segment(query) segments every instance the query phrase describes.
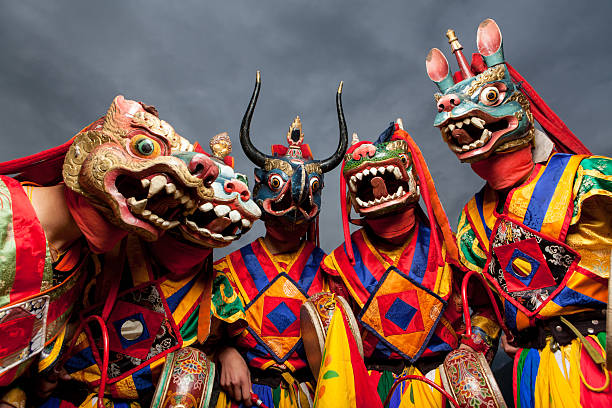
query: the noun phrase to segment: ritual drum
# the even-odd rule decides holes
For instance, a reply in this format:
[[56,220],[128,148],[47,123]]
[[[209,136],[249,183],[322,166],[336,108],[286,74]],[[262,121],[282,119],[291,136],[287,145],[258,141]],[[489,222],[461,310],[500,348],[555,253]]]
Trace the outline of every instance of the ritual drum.
[[[506,404],[488,363],[483,354],[472,350],[460,348],[452,351],[448,354],[440,368],[440,372],[444,388],[451,393],[461,407],[484,407],[491,408],[495,407],[506,408]],[[488,296],[497,319],[503,331],[507,334],[508,338],[512,340],[512,335],[506,326],[491,290],[483,276],[475,271],[470,271],[463,277],[461,292],[466,330],[465,336],[469,338],[473,335],[467,292],[469,282],[471,278],[475,278],[481,282]]]
[[318,379],[318,376],[325,344],[326,334],[334,312],[336,305],[342,309],[347,317],[347,321],[358,348],[361,357],[363,358],[363,348],[361,336],[358,327],[357,322],[347,301],[341,296],[335,295],[329,292],[322,292],[312,296],[301,306],[300,315],[301,334],[308,362],[314,377]]
[[150,408],[205,408],[209,406],[212,392],[215,373],[215,365],[203,352],[191,347],[186,347],[167,355],[166,359],[152,403]]
[[452,351],[448,354],[440,368],[441,379],[445,389],[453,396],[458,403],[460,407],[488,407],[506,408],[507,406],[505,402],[488,363],[483,354],[469,350],[460,348]]

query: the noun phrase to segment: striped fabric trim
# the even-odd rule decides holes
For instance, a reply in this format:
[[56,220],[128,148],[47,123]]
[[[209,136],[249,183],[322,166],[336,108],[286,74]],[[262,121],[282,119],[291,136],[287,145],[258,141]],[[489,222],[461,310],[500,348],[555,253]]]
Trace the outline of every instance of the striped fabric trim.
[[[361,308],[365,304],[384,274],[393,263],[388,257],[378,251],[367,237],[364,230],[360,229],[351,234],[351,242],[355,258],[355,266],[351,265],[344,248],[344,244],[333,251],[333,256],[339,268],[338,272],[347,287]],[[429,254],[429,239],[430,229],[423,222],[419,222],[415,228],[415,234],[399,258],[398,269],[408,271],[408,275],[414,282],[422,285],[431,290],[435,287],[438,272],[426,271]]]
[[[249,303],[279,274],[284,272],[295,281],[304,292],[310,295],[318,292],[323,289],[320,265],[325,255],[323,251],[306,240],[297,252],[293,262],[287,266],[287,271],[276,263],[275,258],[267,251],[261,238],[226,256],[226,260],[232,280],[237,285],[245,303]],[[319,279],[315,279],[318,275]]]
[[19,182],[9,177],[0,176],[0,223],[5,227],[0,230],[0,240],[3,244],[0,250],[0,255],[4,257],[0,271],[0,279],[3,283],[0,287],[0,306],[20,301],[51,287],[50,261],[47,257],[48,250],[44,232],[28,197]]

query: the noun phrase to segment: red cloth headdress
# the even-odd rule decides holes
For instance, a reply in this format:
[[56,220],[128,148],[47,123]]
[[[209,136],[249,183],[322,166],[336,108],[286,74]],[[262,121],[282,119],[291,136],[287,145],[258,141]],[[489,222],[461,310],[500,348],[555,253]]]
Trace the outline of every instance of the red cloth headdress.
[[[431,226],[430,245],[435,251],[435,256],[431,257],[427,269],[433,269],[436,265],[441,266],[446,262],[442,255],[442,246],[438,233],[442,232],[442,239],[446,245],[448,255],[453,259],[458,259],[458,248],[447,217],[437,194],[433,180],[420,150],[408,133],[400,128],[398,124],[393,124],[393,132],[389,140],[405,140],[408,145],[419,181],[421,194]],[[346,182],[341,171],[340,187],[342,219],[346,253],[350,261],[354,265],[354,255],[351,243],[349,226],[350,210],[346,188]],[[350,147],[347,153],[351,153],[359,145],[368,142],[361,142]],[[345,164],[346,158],[342,166],[343,171]]]

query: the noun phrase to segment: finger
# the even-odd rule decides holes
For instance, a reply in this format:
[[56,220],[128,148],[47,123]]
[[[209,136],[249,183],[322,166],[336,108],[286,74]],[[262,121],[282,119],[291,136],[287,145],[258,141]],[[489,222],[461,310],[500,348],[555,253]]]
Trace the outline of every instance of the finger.
[[251,407],[252,403],[251,402],[251,388],[247,382],[244,382],[241,387],[242,393],[242,399],[246,407]]
[[242,396],[240,386],[239,384],[233,384],[232,389],[233,396],[232,397],[235,401],[239,403],[242,402]]

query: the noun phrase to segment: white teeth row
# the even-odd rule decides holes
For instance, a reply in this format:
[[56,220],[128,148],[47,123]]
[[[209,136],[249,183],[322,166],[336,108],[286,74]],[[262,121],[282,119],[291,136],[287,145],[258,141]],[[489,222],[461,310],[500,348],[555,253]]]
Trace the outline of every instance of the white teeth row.
[[456,128],[461,128],[464,124],[466,125],[471,123],[473,125],[480,129],[484,129],[484,125],[487,123],[482,119],[477,117],[469,117],[471,118],[467,118],[460,120],[456,121],[453,123],[449,123],[445,128],[449,131],[447,132],[451,132]]
[[233,235],[229,236],[224,236],[218,233],[213,233],[207,229],[202,227],[198,227],[196,223],[187,219],[186,223],[188,227],[202,235],[206,237],[211,237],[218,240],[222,240],[228,242],[233,241],[237,237]]
[[196,206],[196,202],[190,199],[189,195],[185,195],[183,191],[175,186],[173,183],[168,183],[166,177],[161,175],[157,175],[150,179],[142,179],[141,184],[143,188],[148,189],[147,198],[148,199],[163,190],[169,195],[170,195],[176,200],[180,202],[180,204],[185,206],[187,210],[186,213],[190,213]]
[[153,214],[150,210],[146,210],[147,199],[145,199],[138,201],[133,197],[127,199],[127,203],[131,211],[135,214],[139,215],[153,224],[165,230],[173,228],[179,225],[180,221],[168,221],[155,214]]
[[229,206],[221,204],[222,205],[215,205],[212,203],[208,202],[199,206],[199,210],[203,212],[207,212],[214,209],[215,214],[219,217],[223,217],[227,215],[232,223],[236,223],[240,221],[243,228],[250,228],[252,223],[248,220],[243,218],[238,210],[232,210]]
[[368,168],[351,176],[349,183],[350,190],[354,192],[357,190],[356,184],[358,180],[362,180],[364,176],[369,176],[367,175],[375,176],[378,174],[384,174],[385,172],[392,173],[396,179],[400,179],[402,176],[402,172],[397,166],[391,165],[375,167]]
[[396,193],[388,195],[385,197],[375,199],[368,202],[365,202],[357,197],[356,198],[357,203],[360,207],[365,208],[373,206],[382,203],[395,199],[402,197],[404,194],[403,188],[401,185],[396,192]]
[[[451,143],[450,146],[453,151],[458,152],[465,152],[483,146],[490,140],[492,133],[489,129],[483,129],[480,138],[472,143],[460,146]],[[447,129],[450,129],[451,124],[449,124]],[[445,136],[445,139],[448,139],[448,136]],[[442,134],[447,135],[446,132]]]

